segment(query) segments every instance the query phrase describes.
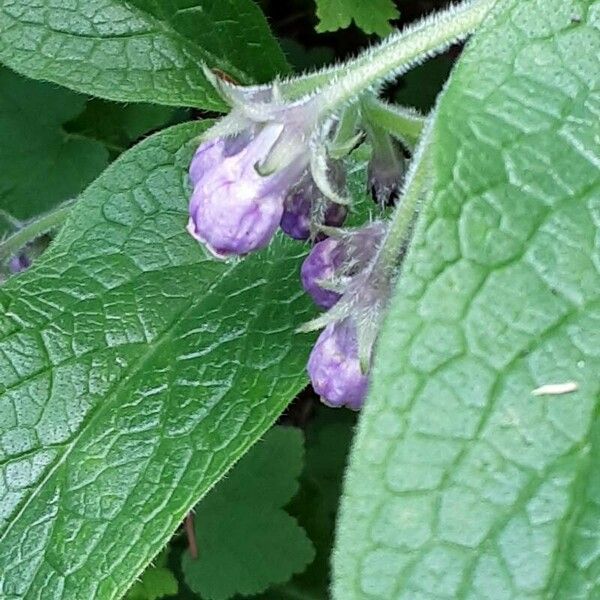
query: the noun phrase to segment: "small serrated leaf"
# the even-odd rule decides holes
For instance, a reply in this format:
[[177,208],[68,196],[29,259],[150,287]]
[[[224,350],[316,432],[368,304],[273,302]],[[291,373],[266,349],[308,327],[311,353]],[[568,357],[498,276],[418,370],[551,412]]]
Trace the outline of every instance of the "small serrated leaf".
[[148,566],[139,578],[128,591],[123,600],[158,600],[165,597],[177,595],[179,584],[173,572],[166,567],[168,551],[163,551],[157,558],[152,565]]
[[320,21],[317,27],[318,32],[334,31],[346,28],[354,21],[358,27],[368,34],[374,33],[383,36],[393,31],[389,21],[398,18],[399,13],[392,0],[316,0],[317,6],[317,15]]
[[254,446],[231,471],[195,508],[196,537],[199,550],[199,558],[193,559],[187,552],[181,560],[186,583],[205,600],[226,600],[237,594],[249,595],[260,593],[271,585],[287,581],[295,573],[302,571],[314,557],[314,549],[303,529],[282,508],[296,493],[303,460],[303,439],[300,431],[292,428],[276,427],[267,433],[262,441]]
[[[20,221],[29,219],[52,208],[62,201],[79,194],[108,164],[108,152],[102,144],[92,139],[81,136],[73,136],[65,132],[63,125],[81,113],[85,106],[85,97],[50,84],[28,80],[0,66],[0,211]],[[11,228],[10,218],[0,218],[0,237]]]

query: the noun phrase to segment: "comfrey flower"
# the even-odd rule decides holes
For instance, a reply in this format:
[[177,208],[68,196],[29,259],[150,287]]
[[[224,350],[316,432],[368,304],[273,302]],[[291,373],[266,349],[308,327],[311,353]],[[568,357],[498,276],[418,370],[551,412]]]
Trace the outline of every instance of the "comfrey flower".
[[349,107],[335,115],[321,93],[310,94],[295,102],[285,102],[277,85],[242,88],[219,79],[207,71],[207,76],[232,107],[231,113],[207,132],[190,165],[189,179],[193,189],[190,205],[189,233],[218,258],[244,254],[266,246],[278,227],[295,239],[329,237],[317,243],[303,265],[301,275],[303,286],[319,306],[330,310],[306,326],[305,330],[325,327],[313,350],[307,368],[315,389],[327,405],[360,409],[366,393],[371,353],[383,308],[389,296],[389,278],[382,277],[377,265],[378,251],[386,231],[384,223],[375,222],[353,230],[336,230],[345,220],[348,202],[344,195],[345,176],[341,160],[365,137],[360,125],[360,112]]
[[319,307],[329,309],[342,297],[340,293],[322,286],[322,283],[327,280],[333,280],[337,269],[342,265],[343,257],[340,251],[340,242],[332,238],[328,238],[315,245],[301,267],[301,280],[304,290],[312,297],[314,301]]
[[341,321],[330,323],[319,337],[310,355],[307,368],[314,390],[318,393],[325,404],[332,407],[338,407],[345,406],[354,410],[361,409],[366,394],[368,381],[367,374],[363,372],[359,359],[358,350],[357,333],[354,325],[348,318]]
[[317,244],[303,264],[301,276],[304,287],[317,304],[325,308],[331,307],[329,311],[304,327],[305,331],[325,327],[312,352],[307,368],[313,387],[325,404],[336,407],[345,406],[356,410],[361,407],[366,393],[368,372],[371,360],[371,352],[379,327],[380,320],[389,297],[390,281],[378,268],[377,261],[378,252],[386,231],[386,225],[381,222],[374,222],[361,228],[342,232],[335,238],[329,238]]
[[[294,103],[285,103],[280,98],[276,87],[243,88],[223,81],[207,70],[207,76],[234,109],[208,132],[190,164],[189,178],[193,187],[188,232],[218,258],[234,255],[242,255],[266,246],[280,224],[295,237],[304,236],[305,198],[290,199],[294,190],[300,190],[302,181],[314,181],[324,195],[335,187],[328,182],[327,167],[320,168],[323,161],[313,161],[310,149],[324,144],[331,127],[324,129],[320,121],[319,96],[315,95]],[[343,220],[341,211],[324,211],[323,220],[334,223]],[[311,196],[308,203],[308,212],[312,216],[316,204]],[[342,198],[331,191],[334,201]]]
[[[346,206],[327,199],[315,183],[308,169],[301,180],[289,192],[284,203],[284,209],[280,224],[282,230],[293,239],[305,240],[312,236],[316,236],[319,227],[323,225],[333,227],[342,226],[348,212]],[[341,188],[345,179],[344,171],[337,165],[330,169],[335,171],[334,179],[337,186]]]
[[244,254],[267,245],[279,225],[283,212],[283,204],[287,190],[298,176],[299,166],[293,164],[271,175],[263,176],[257,172],[256,166],[267,154],[281,134],[281,125],[268,124],[254,135],[250,132],[245,132],[234,138],[211,140],[203,144],[196,153],[190,168],[190,178],[194,185],[190,206],[189,232],[216,256],[221,257],[233,254]]
[[301,270],[301,281],[306,292],[310,294],[317,305],[323,308],[331,308],[339,299],[344,288],[348,286],[351,279],[361,273],[368,265],[374,257],[384,235],[386,228],[383,222],[376,221],[358,229],[341,231],[336,237],[331,237],[317,243],[303,263]]

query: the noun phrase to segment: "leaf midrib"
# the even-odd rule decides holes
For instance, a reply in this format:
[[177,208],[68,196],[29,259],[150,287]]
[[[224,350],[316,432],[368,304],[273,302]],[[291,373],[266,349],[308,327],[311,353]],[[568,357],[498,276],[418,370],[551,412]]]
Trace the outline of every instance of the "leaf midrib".
[[59,452],[58,457],[47,470],[45,475],[33,489],[21,506],[7,525],[6,529],[0,535],[1,544],[28,507],[64,462],[91,425],[106,411],[112,410],[112,403],[122,387],[126,386],[134,376],[138,374],[146,363],[172,338],[172,334],[179,322],[185,319],[187,315],[198,310],[212,290],[216,287],[234,270],[237,265],[233,263],[220,277],[212,282],[201,296],[198,304],[192,303],[176,314],[169,325],[157,341],[149,345],[148,349],[133,365],[129,373],[112,387],[105,395],[106,401],[98,404],[90,411],[76,436],[64,444],[63,452]]
[[[247,449],[251,446],[252,442],[248,443],[247,438],[242,442],[242,449],[238,451],[237,456],[233,456],[227,470],[230,470],[244,454]],[[239,263],[235,263],[217,279],[211,289],[220,285]],[[254,283],[262,283],[261,288],[262,293],[260,298],[264,300],[268,285],[263,285],[271,280],[266,276]],[[139,577],[146,565],[145,561],[139,560],[140,568],[134,577]],[[247,348],[251,341],[251,336],[246,335],[244,339],[244,348]],[[204,492],[208,493],[217,482],[216,480],[209,486],[207,486]],[[238,377],[240,373],[240,369],[236,369],[233,375],[233,380]],[[255,315],[252,315],[249,321],[251,322],[259,318],[259,312]],[[267,264],[268,268],[272,270],[275,263],[269,261]],[[121,586],[120,593],[124,593],[128,587]],[[257,301],[257,307],[263,304],[259,301]],[[239,289],[235,293],[242,293]],[[298,334],[292,331],[292,335]],[[230,386],[234,389],[236,386]],[[271,423],[275,420],[273,419]]]

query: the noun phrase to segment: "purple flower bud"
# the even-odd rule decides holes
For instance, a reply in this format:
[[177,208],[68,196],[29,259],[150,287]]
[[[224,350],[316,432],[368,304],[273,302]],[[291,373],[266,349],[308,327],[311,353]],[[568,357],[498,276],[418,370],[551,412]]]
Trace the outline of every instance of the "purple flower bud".
[[[325,198],[314,182],[311,175],[307,172],[298,184],[290,192],[286,198],[284,205],[284,211],[280,225],[283,232],[295,239],[304,240],[309,238],[311,233],[311,220],[313,225],[325,225],[335,227],[342,225],[347,215],[347,210],[345,206],[333,202]],[[345,177],[344,171],[336,164],[332,164],[331,169],[333,171],[336,187],[342,187]]]
[[300,240],[306,239],[310,236],[311,210],[312,199],[307,195],[303,189],[299,189],[292,192],[285,200],[284,209],[280,225],[281,229],[292,238]]
[[332,307],[341,297],[340,293],[326,289],[322,286],[322,282],[336,278],[340,281],[348,281],[364,270],[376,254],[386,229],[385,224],[379,220],[357,229],[344,232],[339,239],[329,238],[315,244],[309,255],[305,260],[301,269],[301,279],[303,287],[311,296],[317,305],[327,309]]
[[358,354],[358,347],[356,329],[351,320],[345,319],[329,324],[319,337],[312,351],[308,361],[307,370],[315,392],[321,396],[321,400],[327,405],[333,407],[347,406],[355,411],[362,407],[367,390],[368,378],[361,370]]
[[[284,206],[284,210],[280,224],[281,228],[286,234],[295,239],[301,240],[305,240],[309,238],[311,233],[311,220],[313,208],[315,200],[308,195],[306,189],[299,189],[293,191],[286,199]],[[321,197],[317,200],[325,205],[323,208],[324,215],[320,218],[315,219],[322,224],[335,227],[343,224],[347,214],[347,210],[345,206],[328,201]]]
[[240,255],[266,246],[278,227],[283,211],[283,203],[289,189],[297,180],[302,169],[294,162],[271,175],[261,176],[255,167],[266,156],[281,133],[281,125],[272,124],[264,126],[255,136],[245,132],[241,136],[228,140],[219,139],[214,145],[208,142],[201,146],[195,156],[190,171],[190,178],[196,182],[190,204],[190,217],[187,229],[193,237],[204,244],[215,256]]
[[21,272],[25,270],[31,266],[31,261],[23,252],[12,257],[9,262],[8,265],[10,272],[15,273],[15,274]]
[[343,261],[343,255],[340,251],[340,241],[332,238],[328,238],[314,245],[309,255],[302,264],[301,271],[301,279],[304,290],[311,296],[316,304],[321,307],[327,309],[333,306],[339,299],[342,295],[334,291],[325,289],[319,283],[324,280],[330,279],[335,275],[336,269],[340,267]]
[[195,153],[189,168],[189,179],[192,187],[195,187],[205,174],[209,170],[222,159],[224,151],[224,140],[220,138],[215,138],[202,143],[198,148]]

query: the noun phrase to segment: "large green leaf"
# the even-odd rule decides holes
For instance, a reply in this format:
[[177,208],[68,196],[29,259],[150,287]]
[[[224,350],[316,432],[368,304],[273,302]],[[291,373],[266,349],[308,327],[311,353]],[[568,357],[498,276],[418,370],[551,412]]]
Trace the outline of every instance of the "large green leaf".
[[[588,0],[506,0],[499,3],[463,56],[439,105],[430,148],[433,190],[418,224],[379,343],[371,389],[351,457],[334,564],[336,599],[584,599],[600,598],[600,421],[597,416],[600,397],[600,107],[600,2]],[[574,382],[578,390],[564,395],[533,395],[538,386]]]
[[298,281],[298,266],[306,247],[278,236],[269,249],[229,265],[210,258],[185,231],[188,188],[186,171],[201,123],[179,125],[154,136],[122,155],[84,194],[44,260],[0,288],[0,450],[2,476],[0,488],[0,596],[4,599],[110,599],[119,597],[178,526],[185,513],[264,432],[306,381],[304,370],[311,336],[293,334],[296,327],[315,314]]
[[73,89],[112,100],[149,102],[179,106],[191,106],[220,110],[224,105],[205,78],[200,67],[201,62],[223,71],[243,83],[268,79],[287,68],[282,52],[270,32],[264,16],[252,0],[78,0],[0,0],[0,60],[17,71],[30,77],[50,80]]
[[255,82],[267,82],[279,74],[286,73],[289,69],[283,51],[271,33],[265,17],[254,0],[130,0],[131,3],[155,16],[162,21],[170,23],[179,33],[195,44],[210,51],[212,55],[223,57],[238,71],[240,76]]

